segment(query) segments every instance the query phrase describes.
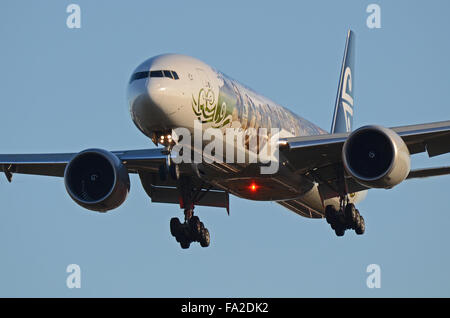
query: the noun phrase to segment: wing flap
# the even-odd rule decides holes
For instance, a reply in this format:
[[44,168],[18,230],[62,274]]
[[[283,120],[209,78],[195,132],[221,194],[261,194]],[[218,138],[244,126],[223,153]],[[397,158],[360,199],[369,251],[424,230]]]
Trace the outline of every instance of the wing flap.
[[165,150],[160,148],[155,148],[151,149],[138,150],[118,151],[112,152],[117,155],[127,167],[128,171],[134,173],[145,170],[146,171],[158,171],[159,167],[166,162],[167,158],[167,154]]
[[315,210],[310,208],[309,207],[298,200],[288,200],[284,201],[277,201],[277,203],[292,211],[297,214],[307,218],[323,218],[322,214]]
[[[198,198],[195,202],[195,205],[200,206],[204,206],[225,208],[229,211],[229,195],[227,192],[218,190],[201,189],[199,192]],[[152,185],[150,187],[150,197],[153,202],[165,203],[180,204],[180,191],[175,187],[164,187]]]

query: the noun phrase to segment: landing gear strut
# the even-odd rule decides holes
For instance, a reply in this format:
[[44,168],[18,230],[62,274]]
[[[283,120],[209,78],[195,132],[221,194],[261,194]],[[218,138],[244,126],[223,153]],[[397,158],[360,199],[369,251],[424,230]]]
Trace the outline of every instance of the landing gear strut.
[[331,225],[331,227],[335,232],[337,236],[343,236],[346,230],[350,229],[354,230],[356,234],[360,235],[364,234],[365,230],[365,222],[363,217],[355,207],[353,203],[349,203],[347,198],[342,198],[340,204],[340,209],[338,210],[332,205],[327,206],[325,210],[325,214],[327,222]]
[[189,178],[181,178],[178,187],[180,191],[182,199],[182,203],[181,204],[184,209],[185,220],[182,224],[178,218],[172,218],[170,222],[170,230],[172,235],[184,250],[185,249],[189,248],[190,244],[194,242],[199,242],[202,247],[208,247],[210,244],[210,235],[208,230],[200,220],[198,216],[194,216],[194,202],[196,195],[192,190]]

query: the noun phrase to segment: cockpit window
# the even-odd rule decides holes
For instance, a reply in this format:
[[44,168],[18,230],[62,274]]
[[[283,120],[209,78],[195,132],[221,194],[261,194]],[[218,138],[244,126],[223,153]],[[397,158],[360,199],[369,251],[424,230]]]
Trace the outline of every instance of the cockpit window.
[[138,72],[134,73],[131,77],[129,82],[131,83],[132,82],[139,79],[147,78],[149,76],[149,72]]
[[178,75],[175,71],[167,70],[153,70],[155,71],[150,71],[150,77],[165,77],[177,80],[179,79]]
[[158,70],[154,71],[150,71],[150,77],[163,77],[163,72],[161,70]]
[[133,82],[133,81],[149,77],[156,77],[160,78],[165,77],[177,80],[179,79],[178,75],[175,71],[167,70],[152,70],[154,71],[146,72],[137,72],[132,75],[130,79],[129,83]]
[[170,71],[168,70],[164,70],[163,73],[164,73],[164,77],[166,77],[173,78],[173,77]]

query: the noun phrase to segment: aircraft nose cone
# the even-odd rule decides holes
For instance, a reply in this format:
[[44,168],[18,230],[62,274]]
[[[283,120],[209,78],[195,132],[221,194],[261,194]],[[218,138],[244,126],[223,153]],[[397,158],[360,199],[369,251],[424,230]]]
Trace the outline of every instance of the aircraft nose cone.
[[163,110],[164,110],[165,87],[162,86],[157,80],[147,77],[148,78],[133,81],[129,84],[128,91],[128,96],[129,108],[132,119],[135,124],[142,132],[148,136],[151,136],[154,131],[166,130],[165,124],[167,120],[167,117]]
[[177,59],[172,55],[161,55],[146,60],[137,67],[132,74],[128,86],[127,92],[129,109],[133,121],[138,128],[147,136],[151,136],[155,132],[165,131],[185,124],[186,116],[179,111],[187,106],[190,102],[189,86],[182,82],[182,78],[174,71],[173,58]]
[[158,109],[161,110],[164,108],[165,96],[166,87],[162,85],[160,80],[156,79],[149,78],[146,89],[147,89],[147,92],[150,104],[149,107],[153,108],[154,110]]

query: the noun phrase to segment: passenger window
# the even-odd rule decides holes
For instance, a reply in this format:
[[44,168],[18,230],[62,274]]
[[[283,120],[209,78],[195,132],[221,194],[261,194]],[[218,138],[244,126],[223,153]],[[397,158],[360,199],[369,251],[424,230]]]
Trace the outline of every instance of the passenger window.
[[163,77],[163,72],[160,70],[156,70],[158,71],[150,71],[150,77]]
[[176,80],[180,79],[179,78],[176,72],[174,71],[172,71],[173,78]]
[[164,70],[163,72],[165,77],[172,78],[173,78],[171,72],[168,70]]

